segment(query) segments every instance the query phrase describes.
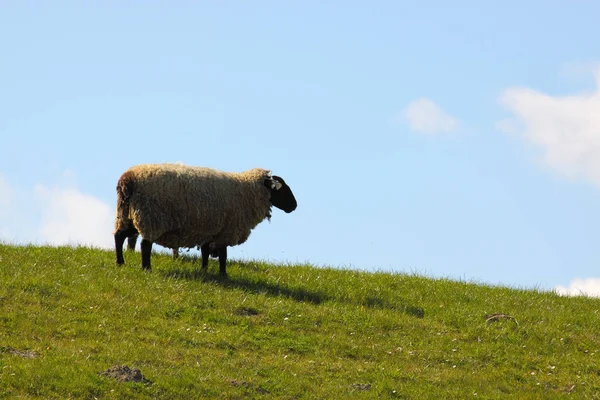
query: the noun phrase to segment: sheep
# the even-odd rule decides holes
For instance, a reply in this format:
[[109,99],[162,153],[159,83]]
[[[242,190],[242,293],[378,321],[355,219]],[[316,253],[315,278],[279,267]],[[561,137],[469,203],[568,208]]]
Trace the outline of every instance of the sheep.
[[265,219],[270,219],[272,205],[289,214],[297,208],[297,202],[290,188],[281,177],[271,175],[269,170],[255,168],[240,173],[219,171],[210,168],[187,166],[180,164],[140,164],[130,168],[122,174],[117,184],[117,208],[114,234],[117,265],[124,265],[123,244],[127,237],[129,250],[134,247],[138,235],[142,236],[141,246],[142,266],[143,270],[151,270],[151,251],[153,242],[172,249],[174,256],[178,248],[200,246],[202,253],[202,269],[207,268],[209,255],[219,256],[220,275],[226,276],[227,247],[239,245],[246,242],[253,228]]

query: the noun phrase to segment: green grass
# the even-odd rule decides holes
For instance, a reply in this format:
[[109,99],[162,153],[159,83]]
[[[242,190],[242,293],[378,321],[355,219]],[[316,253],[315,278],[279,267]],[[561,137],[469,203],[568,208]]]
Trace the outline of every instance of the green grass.
[[[126,266],[116,267],[113,252],[81,247],[0,246],[0,398],[222,398],[272,398],[295,399],[334,398],[393,398],[416,399],[481,398],[600,398],[600,299],[570,298],[533,290],[517,290],[402,274],[372,273],[298,265],[280,266],[251,261],[230,261],[228,280],[217,277],[218,264],[212,260],[207,274],[201,273],[197,260],[187,258],[172,260],[170,255],[153,254],[153,272],[141,271],[139,253],[126,253]],[[116,364],[139,368],[149,383],[119,382],[100,374]],[[486,321],[486,314],[501,313],[514,317]]]

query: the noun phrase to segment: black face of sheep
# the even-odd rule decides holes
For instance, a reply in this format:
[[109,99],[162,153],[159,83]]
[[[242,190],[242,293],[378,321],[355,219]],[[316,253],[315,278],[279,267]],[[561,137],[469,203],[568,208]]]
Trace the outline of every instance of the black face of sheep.
[[295,198],[290,188],[280,176],[274,176],[270,179],[265,179],[265,186],[271,190],[271,204],[287,213],[291,213],[293,211],[297,208],[297,203]]

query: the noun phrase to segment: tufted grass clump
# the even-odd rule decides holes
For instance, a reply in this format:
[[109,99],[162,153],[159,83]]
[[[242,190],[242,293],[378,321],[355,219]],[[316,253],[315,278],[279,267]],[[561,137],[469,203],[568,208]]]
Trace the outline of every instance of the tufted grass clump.
[[600,390],[599,300],[585,297],[567,298],[553,293],[426,278],[408,274],[375,273],[300,265],[271,265],[258,261],[229,260],[227,280],[219,277],[217,261],[212,260],[207,273],[200,271],[199,262],[191,256],[173,260],[170,255],[154,254],[152,273],[141,271],[139,254],[126,253],[126,266],[116,267],[113,252],[83,247],[0,246],[0,398],[280,398],[284,399],[343,398],[546,398],[594,398]]

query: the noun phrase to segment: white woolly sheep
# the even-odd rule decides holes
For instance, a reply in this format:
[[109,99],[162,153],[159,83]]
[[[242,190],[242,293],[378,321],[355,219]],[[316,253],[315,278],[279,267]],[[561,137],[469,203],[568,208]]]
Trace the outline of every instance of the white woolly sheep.
[[202,269],[207,268],[209,255],[218,255],[221,275],[226,276],[227,246],[235,246],[245,242],[256,225],[266,218],[271,219],[271,205],[289,213],[296,209],[297,202],[289,186],[279,176],[271,176],[270,171],[257,168],[238,173],[220,171],[208,168],[187,166],[179,164],[144,164],[133,166],[121,175],[117,185],[117,208],[114,234],[117,264],[124,264],[123,253],[123,243],[127,237],[129,249],[134,248],[138,233],[142,238],[141,245],[142,269],[151,270],[150,256],[153,242],[175,250],[181,247],[200,247],[202,251]]

